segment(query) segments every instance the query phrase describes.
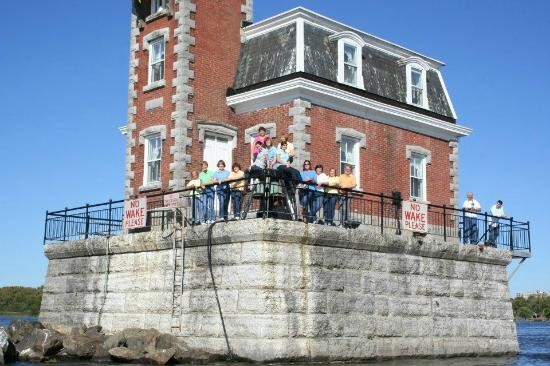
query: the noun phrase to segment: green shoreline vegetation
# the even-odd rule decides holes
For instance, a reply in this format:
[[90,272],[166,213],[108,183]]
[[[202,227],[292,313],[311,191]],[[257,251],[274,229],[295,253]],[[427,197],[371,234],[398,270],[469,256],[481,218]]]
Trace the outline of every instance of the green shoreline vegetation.
[[513,311],[515,319],[534,320],[550,320],[550,295],[542,293],[540,294],[532,294],[527,297],[519,296],[512,300]]
[[4,287],[0,288],[0,314],[13,315],[37,315],[39,314],[42,297],[42,287],[34,288],[15,286],[11,287]]

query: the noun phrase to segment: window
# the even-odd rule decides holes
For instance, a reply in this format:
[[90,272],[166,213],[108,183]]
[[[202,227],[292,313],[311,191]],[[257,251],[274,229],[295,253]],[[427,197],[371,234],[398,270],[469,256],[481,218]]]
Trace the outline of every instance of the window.
[[152,0],[151,3],[151,14],[155,14],[164,10],[165,8],[165,0]]
[[425,176],[426,158],[424,155],[419,154],[415,153],[411,153],[410,160],[410,197],[425,200],[426,198],[426,180]]
[[364,89],[364,85],[362,71],[362,49],[367,43],[359,36],[353,32],[343,31],[329,36],[329,41],[337,41],[338,59],[337,81],[346,84],[359,88]]
[[344,46],[344,82],[348,84],[355,85],[357,84],[357,49],[355,46],[345,43]]
[[340,143],[340,174],[343,174],[345,165],[350,164],[353,169],[353,173],[357,178],[358,174],[358,163],[359,147],[358,140],[346,136],[342,136]]
[[419,57],[409,57],[409,58],[397,60],[398,65],[404,67],[407,86],[406,93],[406,103],[414,105],[423,108],[428,108],[427,87],[427,72],[431,69],[429,64]]
[[423,70],[419,69],[415,67],[411,67],[411,103],[417,105],[422,106],[424,105],[423,100],[423,81],[422,83]]
[[147,184],[160,182],[160,176],[161,156],[162,152],[161,139],[161,133],[155,133],[145,137],[145,160],[144,158],[145,165],[144,184],[147,185]]
[[153,40],[149,43],[149,84],[160,81],[164,79],[165,45],[164,37],[160,37]]

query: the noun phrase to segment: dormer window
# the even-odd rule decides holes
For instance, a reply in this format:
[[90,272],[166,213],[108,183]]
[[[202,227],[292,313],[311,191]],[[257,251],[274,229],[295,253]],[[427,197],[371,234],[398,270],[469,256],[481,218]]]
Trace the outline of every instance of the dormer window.
[[357,84],[357,48],[350,44],[344,43],[344,81],[346,84],[355,85]]
[[411,103],[416,105],[423,106],[423,92],[424,90],[422,80],[423,70],[413,67],[411,69]]
[[330,36],[329,41],[338,41],[338,63],[337,78],[338,82],[359,88],[364,89],[364,85],[362,71],[362,48],[365,44],[362,38],[351,32],[345,31]]
[[428,108],[426,73],[430,68],[428,64],[425,61],[418,57],[410,57],[410,58],[399,60],[398,63],[401,66],[405,66],[406,80],[407,84],[406,99],[406,103],[423,108]]
[[167,1],[165,0],[151,0],[151,13],[152,15],[163,11],[164,10],[166,6],[165,2]]

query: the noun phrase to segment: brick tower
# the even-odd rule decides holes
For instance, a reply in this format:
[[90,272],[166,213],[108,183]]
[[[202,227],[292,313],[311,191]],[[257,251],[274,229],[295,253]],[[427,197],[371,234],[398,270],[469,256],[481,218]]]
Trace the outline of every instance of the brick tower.
[[[195,159],[202,159],[205,138],[202,126],[209,126],[208,131],[227,130],[235,139],[229,143],[236,144],[236,128],[232,124],[231,111],[225,101],[226,90],[233,85],[239,56],[242,23],[252,18],[252,0],[132,0],[131,35],[128,110],[125,191],[125,197],[182,189],[189,174],[189,163]],[[224,148],[222,143],[209,148]],[[209,134],[208,138],[216,138],[216,134]]]

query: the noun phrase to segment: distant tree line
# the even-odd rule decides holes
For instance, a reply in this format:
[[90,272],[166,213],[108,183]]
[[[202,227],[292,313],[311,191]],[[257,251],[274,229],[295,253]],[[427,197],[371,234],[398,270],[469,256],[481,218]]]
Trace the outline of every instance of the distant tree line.
[[527,319],[546,320],[550,320],[550,295],[542,294],[533,294],[525,298],[522,296],[518,296],[512,300],[513,310],[514,315],[516,319]]
[[0,314],[15,313],[35,315],[39,314],[42,297],[42,287],[34,288],[15,286],[17,287],[6,287],[0,288]]

